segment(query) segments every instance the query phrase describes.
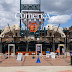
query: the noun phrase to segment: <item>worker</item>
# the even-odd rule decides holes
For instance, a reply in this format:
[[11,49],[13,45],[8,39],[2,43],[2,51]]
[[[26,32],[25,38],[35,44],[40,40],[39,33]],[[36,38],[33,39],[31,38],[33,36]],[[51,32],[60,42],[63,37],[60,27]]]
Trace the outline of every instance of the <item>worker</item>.
[[59,58],[60,52],[58,47],[56,51],[57,55],[57,58]]

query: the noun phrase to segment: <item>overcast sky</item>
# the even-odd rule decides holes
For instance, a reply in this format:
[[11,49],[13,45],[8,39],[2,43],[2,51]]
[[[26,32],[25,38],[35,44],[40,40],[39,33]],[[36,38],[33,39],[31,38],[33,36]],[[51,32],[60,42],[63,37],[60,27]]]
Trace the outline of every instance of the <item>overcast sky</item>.
[[[50,14],[50,19],[45,20],[45,25],[44,23],[45,27],[47,24],[55,24],[56,25],[61,24],[61,27],[68,27],[72,25],[72,0],[41,0],[41,10],[45,12],[46,13]],[[3,27],[7,26],[8,22],[10,25],[17,24],[19,24],[19,20],[16,20],[15,18],[15,14],[18,13],[19,13],[19,7],[20,1],[18,0],[0,0],[0,29],[5,28]],[[21,0],[23,1],[21,2],[26,4],[27,3],[31,4],[32,3],[38,3],[38,0]]]

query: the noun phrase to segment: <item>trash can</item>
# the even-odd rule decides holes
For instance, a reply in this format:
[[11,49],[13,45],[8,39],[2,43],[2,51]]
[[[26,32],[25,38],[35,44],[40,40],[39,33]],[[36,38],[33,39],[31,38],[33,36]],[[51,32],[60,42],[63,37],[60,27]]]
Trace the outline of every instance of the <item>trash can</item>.
[[72,64],[72,51],[70,52],[71,60],[71,66]]

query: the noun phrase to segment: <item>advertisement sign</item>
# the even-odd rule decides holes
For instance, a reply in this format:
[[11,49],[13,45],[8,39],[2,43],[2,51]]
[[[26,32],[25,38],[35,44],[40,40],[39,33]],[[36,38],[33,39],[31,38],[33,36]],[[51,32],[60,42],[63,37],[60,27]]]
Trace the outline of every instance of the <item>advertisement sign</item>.
[[21,61],[23,53],[22,55],[22,53],[18,53],[17,60],[17,61]]
[[55,58],[55,53],[53,52],[51,52],[51,58]]
[[37,24],[37,28],[41,26],[43,23],[44,25],[44,12],[27,12],[22,10],[21,15],[22,22],[26,25],[25,26],[31,25],[29,24],[32,23],[36,23]]

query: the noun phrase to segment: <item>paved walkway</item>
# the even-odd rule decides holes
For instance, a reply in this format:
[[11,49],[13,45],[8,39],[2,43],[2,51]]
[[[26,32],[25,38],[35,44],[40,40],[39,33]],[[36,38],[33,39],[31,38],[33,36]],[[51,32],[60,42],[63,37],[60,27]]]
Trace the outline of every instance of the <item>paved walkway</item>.
[[31,59],[33,58],[29,56],[30,57],[25,57],[24,64],[24,66],[70,66],[70,58],[69,57],[65,58],[65,59],[61,57],[60,59],[55,58],[57,59],[51,59],[53,58],[46,59],[46,57],[44,55],[43,58],[39,57],[41,62],[40,64],[35,62],[37,61],[36,57],[35,59]]
[[43,56],[43,58],[39,57],[41,62],[42,63],[36,63],[37,59],[37,58],[32,59],[32,56],[24,56],[24,61],[16,61],[18,60],[11,57],[9,58],[11,59],[6,58],[6,60],[4,57],[0,57],[0,72],[72,72],[72,66],[70,64],[70,57],[64,58],[62,57],[64,56],[60,56],[60,59],[54,58],[56,59],[48,58],[50,59],[46,59],[46,56]]
[[43,56],[43,58],[39,57],[41,62],[42,63],[36,63],[37,59],[37,58],[32,59],[32,56],[25,56],[24,59],[24,61],[16,61],[18,60],[11,57],[9,58],[11,59],[6,58],[8,59],[4,59],[4,57],[0,58],[0,67],[7,66],[71,66],[70,63],[70,57],[64,58],[61,56],[60,55],[60,59],[54,58],[56,59],[48,58],[50,59],[46,59],[46,56]]
[[72,72],[72,66],[19,66],[17,67],[0,67],[0,72]]

